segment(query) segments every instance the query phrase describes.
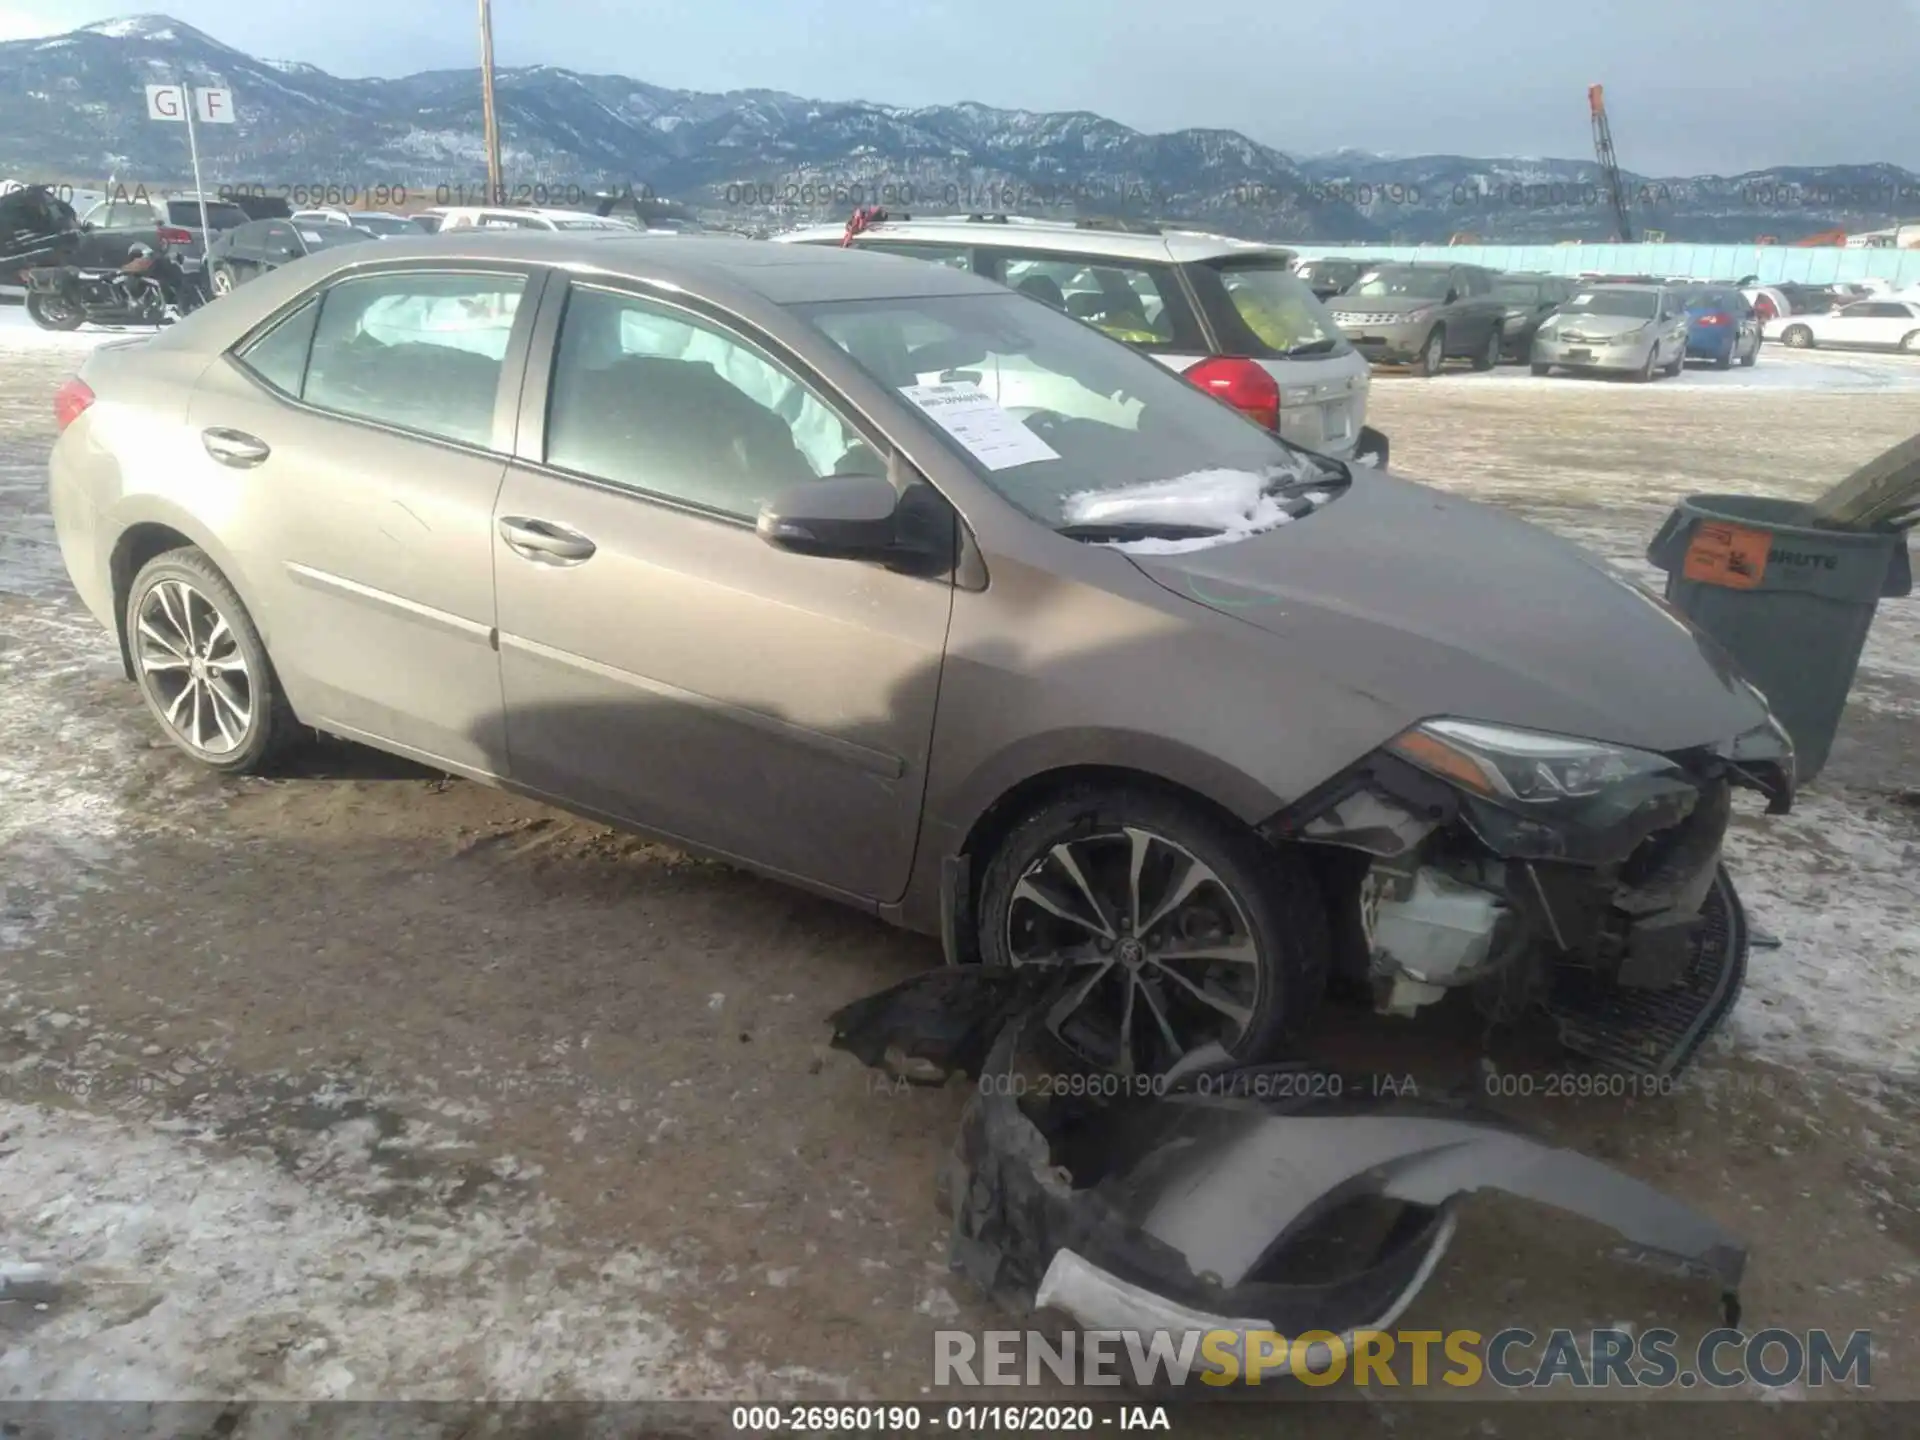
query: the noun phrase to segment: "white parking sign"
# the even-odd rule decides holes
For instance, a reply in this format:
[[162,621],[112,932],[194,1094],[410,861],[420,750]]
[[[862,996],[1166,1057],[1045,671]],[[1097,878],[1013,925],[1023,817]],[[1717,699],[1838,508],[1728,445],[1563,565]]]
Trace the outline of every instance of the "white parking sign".
[[[194,119],[200,123],[235,123],[231,91],[225,87],[213,88],[197,88],[193,89]],[[186,117],[181,86],[149,84],[145,86],[149,119],[184,123]]]

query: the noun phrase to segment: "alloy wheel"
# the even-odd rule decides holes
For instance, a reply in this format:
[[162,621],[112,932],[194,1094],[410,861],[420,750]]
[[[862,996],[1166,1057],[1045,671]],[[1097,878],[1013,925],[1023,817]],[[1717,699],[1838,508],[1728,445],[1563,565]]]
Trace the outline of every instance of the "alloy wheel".
[[142,682],[148,688],[162,719],[178,741],[207,756],[227,756],[245,744],[254,720],[256,689],[234,631],[213,601],[185,581],[169,578],[155,582],[142,599],[137,616],[135,655]]
[[234,279],[230,272],[223,268],[214,270],[211,277],[212,289],[217,294],[228,294],[235,288]]
[[1038,857],[1015,884],[1007,911],[1007,952],[1014,964],[1053,967],[1068,973],[1043,1022],[1062,1043],[1092,1064],[1123,1074],[1155,1074],[1211,1041],[1232,1052],[1253,1023],[1262,983],[1261,957],[1246,910],[1221,877],[1187,848],[1149,829],[1129,826],[1059,842]]

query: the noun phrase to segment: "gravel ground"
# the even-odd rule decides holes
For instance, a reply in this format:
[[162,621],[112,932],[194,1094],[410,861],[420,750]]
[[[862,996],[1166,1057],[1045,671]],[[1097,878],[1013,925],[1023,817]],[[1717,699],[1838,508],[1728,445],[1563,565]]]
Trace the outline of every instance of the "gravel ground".
[[[827,1045],[826,1012],[938,960],[933,945],[806,896],[534,805],[341,744],[318,748],[287,777],[220,783],[163,748],[99,630],[68,592],[44,515],[49,394],[89,340],[23,331],[0,315],[0,1118],[0,1267],[35,1298],[0,1303],[0,1398],[927,1398],[934,1328],[1008,1326],[947,1271],[932,1182],[965,1098],[958,1090],[893,1094]],[[1876,1393],[1913,1400],[1920,1286],[1920,1027],[1919,628],[1911,602],[1884,607],[1839,750],[1802,811],[1783,821],[1742,814],[1732,859],[1756,919],[1785,943],[1760,952],[1734,1022],[1678,1096],[1528,1103],[1527,1116],[1550,1133],[1687,1198],[1752,1240],[1744,1325],[1874,1330]],[[1644,572],[1638,553],[1677,494],[1725,489],[1809,493],[1912,429],[1918,365],[1859,357],[1786,358],[1770,347],[1758,370],[1637,386],[1513,377],[1380,378],[1373,406],[1404,472],[1515,508]],[[1453,1250],[1405,1326],[1670,1324],[1691,1336],[1718,1324],[1710,1294],[1606,1259],[1607,1236],[1566,1218],[1488,1198],[1469,1207]],[[1412,1024],[1336,1014],[1322,1044],[1344,1060],[1474,1073],[1470,1040],[1444,1013]],[[1374,1401],[1377,1418],[1407,1433],[1532,1433],[1532,1413]],[[1616,1434],[1610,1414],[1574,1403],[1555,1410],[1553,1434]],[[1265,1434],[1273,1417],[1220,1406],[1185,1430]],[[1783,1433],[1779,1406],[1724,1409],[1726,1433]],[[1323,1405],[1288,1413],[1302,1433],[1344,1433],[1354,1413]],[[1509,1068],[1556,1069],[1552,1048],[1522,1038],[1500,1057]],[[1870,1433],[1886,1414],[1857,1406],[1816,1433]]]

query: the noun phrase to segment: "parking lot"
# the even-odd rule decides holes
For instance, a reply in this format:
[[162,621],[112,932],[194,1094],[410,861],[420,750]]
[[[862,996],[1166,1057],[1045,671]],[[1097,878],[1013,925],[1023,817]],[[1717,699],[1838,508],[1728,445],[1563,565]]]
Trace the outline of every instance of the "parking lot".
[[[933,1183],[966,1096],[958,1089],[894,1093],[828,1044],[827,1012],[939,960],[934,944],[732,870],[343,744],[323,745],[275,780],[216,781],[163,745],[100,629],[69,594],[44,509],[51,391],[97,337],[45,335],[0,312],[0,1241],[0,1267],[40,1266],[34,1303],[0,1306],[0,1396],[500,1397],[562,1399],[765,1396],[923,1398],[936,1328],[1008,1326],[947,1270]],[[1758,951],[1730,1029],[1670,1098],[1517,1102],[1532,1123],[1697,1205],[1751,1241],[1744,1327],[1872,1329],[1877,1394],[1920,1400],[1920,1067],[1920,609],[1900,600],[1882,607],[1835,758],[1789,818],[1739,815],[1729,858],[1754,920],[1782,942]],[[1757,367],[1643,384],[1531,378],[1524,369],[1376,379],[1370,422],[1392,435],[1395,470],[1518,511],[1649,577],[1641,552],[1673,499],[1692,491],[1810,495],[1914,429],[1920,368],[1910,357],[1784,353],[1770,345]],[[1605,1234],[1549,1212],[1487,1199],[1472,1205],[1442,1270],[1402,1323],[1419,1329],[1669,1324],[1690,1336],[1720,1323],[1699,1286],[1612,1263]],[[1320,1042],[1330,1056],[1474,1081],[1477,1032],[1444,1013],[1405,1023],[1335,1012]],[[1540,1035],[1499,1039],[1497,1064],[1543,1075],[1564,1066]],[[1570,1407],[1556,1434],[1615,1433],[1607,1417]],[[1751,1405],[1723,1428],[1745,1434],[1768,1414]]]

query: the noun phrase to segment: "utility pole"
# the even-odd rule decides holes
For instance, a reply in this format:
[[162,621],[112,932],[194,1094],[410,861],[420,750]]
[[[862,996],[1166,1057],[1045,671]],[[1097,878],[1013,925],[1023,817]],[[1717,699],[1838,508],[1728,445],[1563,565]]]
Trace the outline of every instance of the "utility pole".
[[490,0],[479,0],[479,14],[482,54],[483,116],[487,158],[489,199],[496,204],[502,203],[504,198],[504,181],[502,172],[495,92]]

